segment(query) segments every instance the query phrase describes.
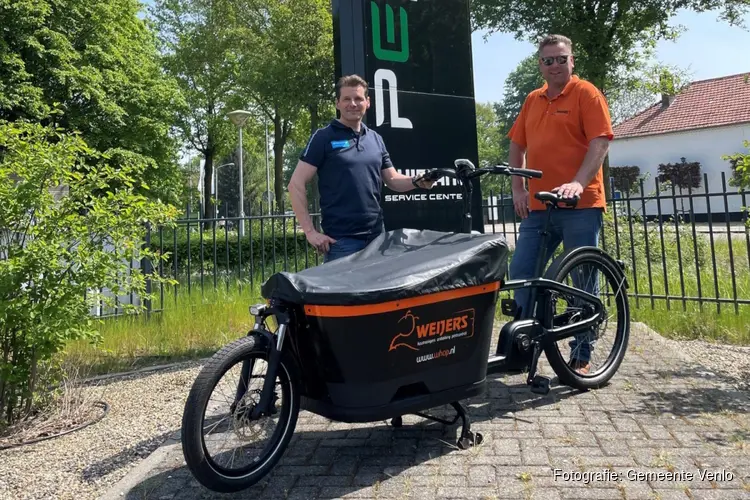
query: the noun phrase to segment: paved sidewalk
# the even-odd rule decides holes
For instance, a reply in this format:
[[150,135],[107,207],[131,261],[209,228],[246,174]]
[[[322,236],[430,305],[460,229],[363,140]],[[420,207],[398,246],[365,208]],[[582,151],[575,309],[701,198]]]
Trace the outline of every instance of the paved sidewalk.
[[[437,498],[592,499],[750,499],[750,396],[733,388],[726,380],[683,358],[678,350],[666,347],[672,345],[640,324],[634,324],[625,362],[609,387],[581,394],[554,382],[549,396],[531,394],[521,375],[491,379],[487,396],[468,402],[473,430],[483,432],[484,442],[474,449],[462,451],[453,446],[460,426],[447,427],[415,417],[404,417],[404,428],[394,429],[385,422],[360,425],[338,424],[305,412],[301,413],[294,438],[280,464],[262,484],[235,495],[217,495],[200,486],[185,467],[178,433],[112,489],[104,498],[123,499],[284,498],[292,499],[345,498],[401,498],[433,500]],[[434,414],[450,415],[447,410],[437,409]]]

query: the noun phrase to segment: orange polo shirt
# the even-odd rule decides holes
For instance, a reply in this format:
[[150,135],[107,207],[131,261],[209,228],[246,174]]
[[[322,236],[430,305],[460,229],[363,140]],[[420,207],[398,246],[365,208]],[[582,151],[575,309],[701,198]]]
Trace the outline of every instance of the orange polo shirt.
[[[547,84],[529,94],[515,122],[508,135],[511,140],[526,149],[526,167],[544,172],[541,179],[529,179],[530,210],[545,210],[544,204],[534,198],[534,193],[541,191],[550,191],[554,188],[572,181],[582,164],[591,140],[600,137],[613,138],[613,134],[609,109],[603,94],[592,84],[574,75],[558,97],[551,99],[546,96]],[[588,186],[584,186],[577,208],[606,207],[606,202],[602,169],[600,168]]]

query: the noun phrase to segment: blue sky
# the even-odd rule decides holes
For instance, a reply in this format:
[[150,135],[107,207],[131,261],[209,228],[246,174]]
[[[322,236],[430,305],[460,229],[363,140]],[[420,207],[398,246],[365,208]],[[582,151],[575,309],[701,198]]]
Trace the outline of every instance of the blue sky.
[[[750,31],[730,26],[725,22],[717,21],[717,13],[707,13],[681,12],[671,20],[673,25],[683,25],[686,30],[682,34],[675,42],[659,41],[656,56],[658,61],[664,64],[678,66],[688,71],[694,80],[699,80],[746,72],[750,72]],[[515,41],[511,35],[503,34],[494,34],[485,42],[483,38],[484,32],[475,32],[472,38],[475,97],[478,102],[501,101],[505,79],[522,59],[534,52],[534,48],[530,43]],[[746,22],[750,27],[750,17]]]

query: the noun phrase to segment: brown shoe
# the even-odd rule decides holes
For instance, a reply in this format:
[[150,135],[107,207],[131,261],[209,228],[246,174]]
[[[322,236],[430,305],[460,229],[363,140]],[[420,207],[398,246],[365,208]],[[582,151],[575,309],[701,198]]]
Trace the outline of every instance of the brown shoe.
[[569,366],[577,373],[583,375],[588,375],[590,368],[590,364],[591,363],[575,359],[571,359],[569,362]]

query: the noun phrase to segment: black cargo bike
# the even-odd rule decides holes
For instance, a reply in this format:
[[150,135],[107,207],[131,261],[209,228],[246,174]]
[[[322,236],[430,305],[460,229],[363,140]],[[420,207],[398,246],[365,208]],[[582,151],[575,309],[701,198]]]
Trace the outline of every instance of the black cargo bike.
[[[482,442],[482,435],[471,431],[469,419],[460,401],[485,393],[488,373],[528,372],[527,381],[534,393],[547,394],[550,380],[536,372],[542,351],[561,384],[580,390],[599,388],[612,378],[624,358],[629,336],[629,308],[623,264],[596,247],[569,248],[555,258],[543,275],[543,258],[538,259],[536,279],[505,281],[509,249],[503,236],[472,233],[470,207],[474,179],[485,174],[514,175],[538,179],[542,172],[505,166],[476,168],[467,160],[456,160],[454,167],[431,170],[423,175],[427,178],[454,177],[462,187],[464,212],[461,231],[454,233],[402,229],[383,233],[363,250],[351,256],[296,273],[277,272],[261,286],[266,303],[250,307],[256,323],[248,334],[222,348],[204,365],[189,393],[182,421],[182,446],[187,465],[198,481],[213,491],[230,492],[248,488],[270,473],[284,453],[292,437],[300,409],[340,422],[374,422],[388,420],[396,427],[403,425],[402,415],[413,414],[450,425],[462,420],[458,447],[464,449]],[[494,356],[490,353],[498,294],[523,287],[531,288],[530,313],[507,298],[501,301],[503,314],[513,317],[502,328]],[[595,354],[603,353],[601,364],[592,357],[591,372],[577,373],[561,350],[575,337],[589,341]],[[548,227],[556,211],[575,206],[577,200],[560,199],[555,193],[537,193],[537,198],[546,203]],[[452,421],[423,413],[448,403],[457,411]],[[225,388],[219,391],[224,401],[213,402],[212,393],[229,371]],[[228,450],[213,452],[213,446],[233,441]],[[602,350],[600,343],[611,335],[612,348]],[[600,277],[609,291],[601,293]],[[265,440],[255,441],[261,431]]]

